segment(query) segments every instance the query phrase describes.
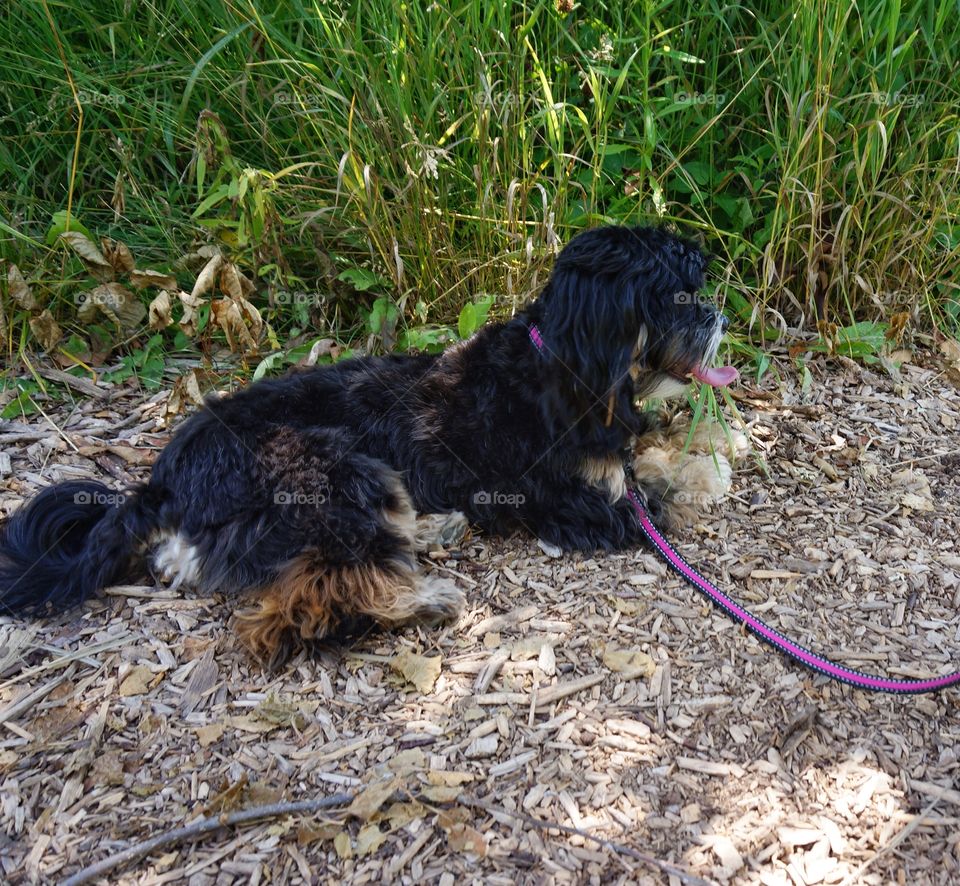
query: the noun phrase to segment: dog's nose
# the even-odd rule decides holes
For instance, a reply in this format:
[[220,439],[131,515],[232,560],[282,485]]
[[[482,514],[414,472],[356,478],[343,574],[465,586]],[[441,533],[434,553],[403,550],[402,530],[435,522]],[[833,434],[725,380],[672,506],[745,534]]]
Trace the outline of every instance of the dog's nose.
[[729,320],[726,316],[721,314],[720,317],[720,327],[722,332],[726,332],[729,325]]

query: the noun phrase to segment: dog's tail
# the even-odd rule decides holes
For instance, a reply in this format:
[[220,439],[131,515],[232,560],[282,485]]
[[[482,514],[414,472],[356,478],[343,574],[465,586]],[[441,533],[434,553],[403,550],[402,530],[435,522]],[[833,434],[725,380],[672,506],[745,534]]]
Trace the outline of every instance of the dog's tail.
[[65,610],[81,603],[90,595],[122,578],[144,556],[147,538],[158,525],[157,508],[149,501],[153,496],[146,486],[124,494],[95,481],[69,481],[46,488],[14,514],[0,530],[0,612],[37,614]]

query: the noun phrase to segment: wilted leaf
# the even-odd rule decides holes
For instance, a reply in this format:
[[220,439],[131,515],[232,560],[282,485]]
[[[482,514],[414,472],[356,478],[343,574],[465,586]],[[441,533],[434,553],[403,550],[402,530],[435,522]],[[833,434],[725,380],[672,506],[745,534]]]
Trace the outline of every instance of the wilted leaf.
[[338,834],[342,832],[342,825],[338,822],[330,822],[321,825],[315,828],[307,827],[302,827],[297,830],[297,841],[300,846],[332,839]]
[[605,647],[602,658],[604,665],[612,671],[623,674],[626,679],[634,679],[641,676],[646,677],[652,676],[656,669],[655,663],[650,656],[639,650],[619,649],[611,644]]
[[442,656],[426,657],[405,650],[391,660],[391,666],[422,693],[427,693],[432,691],[440,674]]
[[135,262],[131,252],[124,243],[106,238],[100,238],[104,256],[114,271],[118,275],[132,272],[135,267]]
[[198,312],[199,308],[206,304],[206,300],[184,291],[179,291],[179,299],[184,309],[182,317],[179,323],[180,328],[187,336],[194,337],[197,333]]
[[284,699],[276,697],[272,693],[254,709],[255,716],[267,722],[282,726],[292,726],[299,730],[305,729],[307,720],[302,711],[294,704]]
[[262,319],[256,308],[243,298],[239,300],[229,299],[216,299],[211,304],[211,322],[222,329],[226,337],[230,349],[236,353],[256,353],[258,347],[257,340],[262,330]]
[[174,290],[178,288],[176,277],[170,274],[166,274],[149,269],[139,270],[135,269],[130,272],[130,282],[135,288],[140,289],[150,287],[168,290]]
[[424,787],[421,792],[424,798],[432,802],[441,803],[454,802],[461,793],[460,787],[450,786],[444,786],[430,785]]
[[474,780],[475,776],[471,773],[454,771],[438,770],[430,770],[427,774],[427,779],[430,784],[437,785],[458,786],[470,781]]
[[222,265],[220,272],[219,287],[221,292],[235,300],[239,300],[244,298],[244,293],[240,283],[240,275],[235,265],[231,262],[227,262]]
[[960,365],[960,342],[950,338],[945,338],[939,344],[939,348],[948,361],[956,365]]
[[52,350],[60,340],[63,332],[47,308],[41,314],[30,318],[29,324],[34,336],[46,352]]
[[38,304],[32,292],[31,287],[27,284],[16,264],[10,264],[7,275],[8,283],[8,290],[11,297],[21,307],[27,310],[33,310],[37,308]]
[[84,264],[91,276],[102,282],[112,281],[115,275],[113,266],[101,252],[95,244],[79,231],[66,231],[60,234],[60,238],[69,245]]
[[401,775],[409,774],[416,771],[424,768],[426,764],[426,757],[423,751],[418,748],[411,748],[399,752],[392,757],[387,763],[387,767],[392,771]]
[[447,832],[448,846],[454,851],[471,853],[480,857],[485,857],[487,850],[487,846],[482,834],[472,827],[466,824],[454,824]]
[[216,275],[223,262],[222,256],[216,253],[207,263],[201,271],[190,294],[195,300],[211,289],[216,279]]
[[334,839],[334,847],[337,854],[340,859],[348,859],[352,858],[353,854],[352,848],[349,836],[346,832],[341,831]]
[[119,283],[108,282],[84,294],[84,298],[78,310],[78,318],[85,323],[93,322],[99,314],[104,315],[126,331],[133,331],[141,324],[147,313],[146,308],[129,290]]
[[936,509],[931,499],[922,496],[911,492],[907,492],[901,496],[900,503],[905,507],[916,511],[925,512],[931,512]]
[[370,824],[361,828],[357,836],[356,847],[358,856],[362,857],[373,853],[382,845],[388,835],[382,832],[377,824]]
[[251,714],[244,715],[236,715],[229,718],[229,724],[234,728],[239,730],[256,734],[262,734],[270,732],[278,728],[278,724],[263,720]]
[[147,692],[155,676],[149,667],[141,665],[133,667],[127,674],[121,683],[119,689],[119,693],[121,697],[127,697],[141,695]]
[[170,295],[167,290],[162,290],[152,301],[149,306],[148,313],[148,320],[150,328],[156,330],[160,330],[165,328],[173,322]]
[[220,721],[215,721],[211,723],[197,728],[197,736],[199,744],[204,748],[216,743],[220,740],[225,730],[224,724]]
[[109,750],[99,753],[93,761],[91,774],[96,785],[122,785],[124,781],[124,774],[122,762],[122,753],[118,750]]
[[394,829],[405,826],[413,821],[420,819],[426,816],[428,812],[427,808],[417,802],[394,802],[388,809],[384,811],[381,817],[389,821],[390,827]]
[[368,821],[392,795],[400,783],[400,778],[394,778],[378,781],[366,787],[361,793],[356,796],[347,810],[347,814],[358,818],[364,821]]
[[197,370],[191,369],[177,380],[167,399],[164,410],[164,417],[166,421],[179,416],[189,403],[201,407],[204,401],[199,385]]

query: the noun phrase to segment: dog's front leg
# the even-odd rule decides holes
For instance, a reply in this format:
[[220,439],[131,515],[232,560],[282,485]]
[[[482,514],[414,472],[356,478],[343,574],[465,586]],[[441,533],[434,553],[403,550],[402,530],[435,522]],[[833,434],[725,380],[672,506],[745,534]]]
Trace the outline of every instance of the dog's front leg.
[[548,479],[516,496],[509,506],[500,506],[491,523],[483,518],[488,515],[478,514],[475,521],[499,529],[520,527],[546,542],[567,551],[593,552],[622,550],[637,546],[643,538],[635,508],[625,495],[613,501],[607,491],[569,477]]

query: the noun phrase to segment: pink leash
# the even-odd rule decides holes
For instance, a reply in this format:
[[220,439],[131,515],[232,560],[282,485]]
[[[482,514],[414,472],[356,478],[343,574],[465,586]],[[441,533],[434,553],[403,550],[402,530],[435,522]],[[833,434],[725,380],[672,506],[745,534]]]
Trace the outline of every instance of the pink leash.
[[[629,489],[627,496],[637,515],[642,530],[654,548],[672,569],[734,620],[743,624],[762,640],[806,667],[831,678],[866,690],[902,694],[915,694],[938,691],[960,683],[960,672],[927,679],[896,680],[875,676],[840,666],[791,641],[740,606],[692,568],[675,550],[650,520],[636,493]],[[531,340],[541,352],[545,345],[537,326],[531,326],[529,332]]]

